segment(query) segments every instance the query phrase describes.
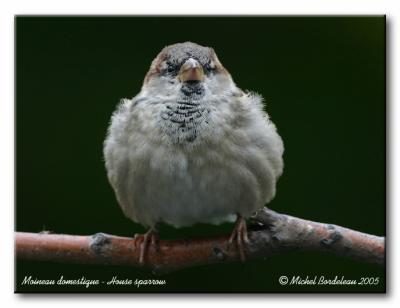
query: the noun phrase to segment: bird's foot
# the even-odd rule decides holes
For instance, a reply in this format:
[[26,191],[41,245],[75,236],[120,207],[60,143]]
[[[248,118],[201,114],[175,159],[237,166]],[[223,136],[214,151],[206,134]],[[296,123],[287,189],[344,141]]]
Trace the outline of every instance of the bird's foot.
[[240,260],[244,263],[246,259],[245,254],[245,245],[250,243],[248,236],[246,221],[242,216],[238,215],[238,216],[235,227],[228,241],[228,251],[236,239],[237,248],[239,252]]
[[155,228],[151,228],[144,234],[135,234],[134,241],[135,239],[135,246],[140,248],[139,264],[144,266],[145,260],[145,256],[148,251],[149,247],[149,245],[151,245],[157,249],[158,249],[158,233],[156,229]]

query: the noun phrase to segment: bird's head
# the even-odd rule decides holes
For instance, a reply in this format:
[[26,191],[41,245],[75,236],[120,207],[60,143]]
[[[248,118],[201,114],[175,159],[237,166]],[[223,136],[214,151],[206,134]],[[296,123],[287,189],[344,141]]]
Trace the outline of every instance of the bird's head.
[[198,98],[203,96],[207,93],[211,95],[215,95],[236,92],[241,92],[235,85],[229,73],[222,65],[213,49],[208,47],[204,47],[194,43],[188,42],[166,46],[157,56],[153,61],[144,81],[142,90],[156,95],[162,95],[170,97],[183,97],[189,100]]

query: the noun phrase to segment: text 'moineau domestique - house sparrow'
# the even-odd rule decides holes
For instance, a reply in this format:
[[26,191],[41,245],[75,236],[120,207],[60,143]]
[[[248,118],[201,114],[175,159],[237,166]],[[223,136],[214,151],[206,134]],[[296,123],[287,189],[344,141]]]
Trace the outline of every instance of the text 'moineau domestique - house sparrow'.
[[157,223],[164,223],[177,227],[191,226],[197,223],[218,224],[236,220],[236,226],[229,241],[237,244],[241,259],[245,258],[244,245],[248,240],[245,219],[273,199],[276,189],[276,183],[283,170],[283,143],[268,115],[263,109],[262,97],[256,94],[244,92],[235,85],[229,73],[222,65],[213,49],[188,42],[166,46],[153,61],[146,76],[140,93],[132,99],[123,99],[113,115],[104,146],[104,154],[108,178],[115,192],[117,200],[126,216],[148,228],[149,232],[140,237],[141,245],[140,262],[143,263],[146,250],[150,242],[154,244]]

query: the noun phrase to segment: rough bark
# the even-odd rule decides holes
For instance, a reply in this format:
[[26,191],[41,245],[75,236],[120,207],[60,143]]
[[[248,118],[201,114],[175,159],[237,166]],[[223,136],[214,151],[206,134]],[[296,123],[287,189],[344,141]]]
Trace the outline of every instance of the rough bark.
[[[250,243],[246,245],[246,260],[264,258],[294,250],[313,251],[321,251],[383,266],[385,259],[385,238],[363,233],[335,225],[315,222],[277,213],[265,207],[250,219],[250,230],[249,235]],[[57,234],[16,232],[16,256],[20,259],[28,260],[51,261],[69,263],[139,266],[140,244],[133,238],[122,237],[100,233],[90,236],[64,235]],[[167,272],[199,265],[239,261],[240,257],[235,246],[227,250],[229,235],[210,238],[166,241],[160,240],[157,246],[150,245],[145,258],[145,266],[156,272]]]

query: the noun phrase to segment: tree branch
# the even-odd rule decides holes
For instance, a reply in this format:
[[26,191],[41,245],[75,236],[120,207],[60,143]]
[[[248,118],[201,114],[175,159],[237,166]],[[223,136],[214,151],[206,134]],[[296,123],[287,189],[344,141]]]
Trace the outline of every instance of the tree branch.
[[[246,255],[248,259],[266,258],[277,254],[294,250],[311,251],[322,251],[350,258],[380,265],[384,265],[385,253],[385,238],[363,233],[339,226],[314,222],[282,214],[264,208],[250,219],[250,230],[249,234],[250,242],[246,247]],[[139,260],[140,248],[133,238],[121,237],[100,233],[90,236],[60,235],[56,234],[16,232],[16,254],[19,259],[28,260],[51,261],[69,263],[122,265],[129,266],[139,266]],[[158,249],[150,245],[146,258],[146,266],[157,272],[166,272],[200,265],[239,261],[239,254],[235,247],[227,249],[228,236],[220,236],[214,238],[167,241],[159,241]]]

